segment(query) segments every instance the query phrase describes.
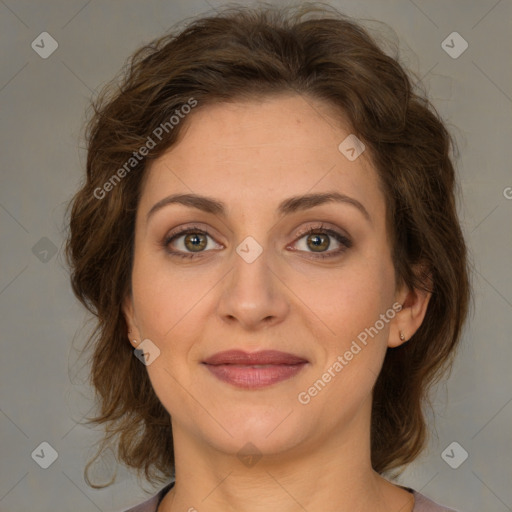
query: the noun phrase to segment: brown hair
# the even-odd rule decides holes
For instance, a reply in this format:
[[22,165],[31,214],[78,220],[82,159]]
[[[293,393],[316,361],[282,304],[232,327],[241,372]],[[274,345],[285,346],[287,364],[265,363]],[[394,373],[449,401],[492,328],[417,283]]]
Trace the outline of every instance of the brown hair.
[[[304,4],[298,7],[279,9],[268,5],[263,8],[229,7],[218,14],[193,20],[179,33],[172,32],[139,49],[128,62],[118,80],[112,81],[93,103],[94,112],[87,125],[88,156],[86,181],[72,200],[66,254],[72,271],[71,280],[74,293],[97,318],[97,325],[87,344],[94,342],[90,378],[99,400],[100,414],[86,423],[107,424],[101,447],[85,469],[86,481],[94,488],[106,487],[89,482],[88,467],[112,440],[117,441],[117,454],[124,464],[145,472],[146,479],[161,483],[173,475],[174,463],[170,417],[154,392],[144,365],[134,358],[121,305],[130,288],[135,216],[146,164],[174,144],[193,112],[183,121],[169,128],[169,118],[193,99],[200,107],[214,103],[288,92],[322,100],[350,122],[352,131],[365,143],[377,171],[386,201],[387,226],[398,284],[432,291],[424,322],[408,342],[388,351],[375,386],[371,424],[371,457],[373,469],[381,474],[410,462],[423,450],[427,439],[423,405],[429,403],[428,391],[451,366],[471,300],[466,246],[457,217],[454,193],[456,185],[451,152],[455,147],[452,139],[432,104],[417,91],[396,57],[388,56],[363,27],[332,8]],[[125,165],[165,121],[168,129],[145,157]],[[424,272],[416,270],[421,262]]]

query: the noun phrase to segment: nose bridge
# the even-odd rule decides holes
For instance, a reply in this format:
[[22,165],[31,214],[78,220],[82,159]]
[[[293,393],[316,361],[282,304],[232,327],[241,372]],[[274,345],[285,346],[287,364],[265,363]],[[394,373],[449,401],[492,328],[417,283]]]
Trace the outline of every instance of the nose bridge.
[[272,258],[271,249],[263,246],[267,243],[261,243],[251,236],[247,236],[235,249],[233,256],[233,269],[227,280],[219,306],[219,314],[224,318],[236,319],[247,328],[255,328],[261,322],[267,324],[270,320],[277,322],[285,316],[288,307],[286,297],[279,285],[279,281],[270,266]]

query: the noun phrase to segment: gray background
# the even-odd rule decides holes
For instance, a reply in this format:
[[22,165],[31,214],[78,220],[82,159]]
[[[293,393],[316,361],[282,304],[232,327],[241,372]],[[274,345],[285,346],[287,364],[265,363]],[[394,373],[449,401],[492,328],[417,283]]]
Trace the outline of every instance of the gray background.
[[[76,355],[88,330],[81,327],[87,317],[72,295],[62,254],[65,232],[64,207],[79,184],[85,163],[82,135],[85,110],[94,91],[111,79],[134,49],[160,35],[177,21],[225,5],[212,0],[176,1],[44,1],[0,0],[0,39],[2,43],[0,82],[0,113],[2,134],[0,205],[1,252],[0,293],[2,352],[0,374],[1,391],[0,510],[4,512],[75,510],[84,512],[121,510],[147,498],[133,474],[120,467],[116,484],[102,491],[90,489],[83,480],[83,469],[100,431],[77,424],[90,410],[92,393]],[[511,145],[512,76],[510,60],[512,25],[511,0],[451,1],[337,1],[329,2],[349,15],[383,21],[395,31],[402,49],[402,62],[422,78],[432,99],[457,139],[461,155],[457,165],[464,199],[458,208],[474,264],[475,312],[467,326],[461,350],[450,379],[438,388],[434,398],[437,425],[427,451],[405,471],[399,480],[438,501],[464,511],[512,511],[512,395],[510,330],[512,326],[511,230],[512,198]],[[45,30],[57,40],[59,47],[47,60],[40,57],[30,45]],[[444,51],[440,43],[455,30],[470,44],[456,60]],[[470,454],[458,469],[452,469],[440,455],[455,440]],[[47,469],[42,469],[30,455],[44,441],[56,450],[59,458]],[[108,456],[99,476],[116,465]],[[391,28],[383,28],[384,36],[393,37]]]

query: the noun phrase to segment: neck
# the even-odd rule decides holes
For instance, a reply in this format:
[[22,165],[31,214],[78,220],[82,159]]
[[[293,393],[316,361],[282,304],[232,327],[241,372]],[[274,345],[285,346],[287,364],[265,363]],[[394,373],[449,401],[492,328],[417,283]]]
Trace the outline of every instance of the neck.
[[240,459],[236,453],[225,453],[203,443],[189,434],[187,430],[173,423],[173,436],[175,449],[176,485],[166,494],[157,512],[197,511],[206,510],[210,512],[265,512],[269,510],[284,512],[308,511],[359,512],[370,510],[374,512],[412,512],[414,501],[412,494],[381,477],[371,468],[369,427],[363,428],[370,423],[362,417],[354,419],[349,429],[341,429],[329,436],[306,443],[280,454],[265,454],[259,459]]

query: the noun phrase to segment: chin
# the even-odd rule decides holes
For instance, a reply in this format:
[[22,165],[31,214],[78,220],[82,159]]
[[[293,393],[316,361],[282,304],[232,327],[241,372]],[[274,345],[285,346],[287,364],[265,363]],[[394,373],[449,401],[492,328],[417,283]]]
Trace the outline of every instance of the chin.
[[284,432],[280,435],[277,434],[268,436],[268,431],[257,430],[243,428],[234,433],[232,438],[212,439],[211,442],[212,446],[228,455],[236,456],[242,460],[245,456],[265,456],[280,455],[284,452],[292,450],[304,441],[303,436],[296,432]]
[[213,446],[218,450],[228,454],[240,456],[253,451],[257,454],[264,455],[280,454],[304,443],[319,428],[312,426],[300,411],[291,407],[277,406],[269,409],[268,404],[266,408],[255,407],[251,410],[245,407],[243,411],[225,411],[222,417],[229,418],[226,428],[231,435],[217,429],[213,431],[209,422],[208,431],[204,431],[200,434]]

